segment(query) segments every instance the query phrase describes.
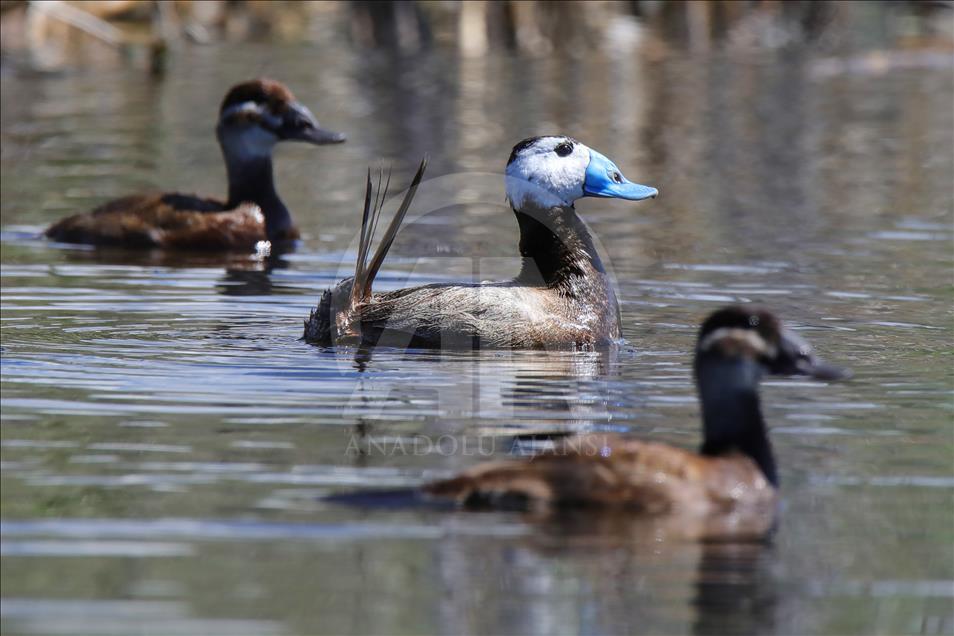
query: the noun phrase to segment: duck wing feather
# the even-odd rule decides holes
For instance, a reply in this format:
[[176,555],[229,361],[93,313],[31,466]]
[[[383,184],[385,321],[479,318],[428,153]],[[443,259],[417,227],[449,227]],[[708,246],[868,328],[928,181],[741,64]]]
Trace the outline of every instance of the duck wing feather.
[[662,444],[622,438],[614,435],[587,434],[574,436],[561,440],[550,450],[529,460],[508,460],[481,464],[455,477],[426,485],[423,490],[433,496],[452,499],[464,507],[524,508],[603,507],[631,508],[650,513],[660,513],[678,510],[703,513],[729,510],[737,506],[759,505],[774,499],[774,490],[751,460],[739,454],[716,457],[704,457],[690,451]]
[[226,249],[252,249],[258,241],[266,239],[263,216],[259,207],[251,203],[245,203],[228,210],[220,200],[176,193],[166,194],[134,195],[111,201],[89,212],[74,215],[63,219],[50,226],[45,233],[47,237],[62,242],[135,247]]

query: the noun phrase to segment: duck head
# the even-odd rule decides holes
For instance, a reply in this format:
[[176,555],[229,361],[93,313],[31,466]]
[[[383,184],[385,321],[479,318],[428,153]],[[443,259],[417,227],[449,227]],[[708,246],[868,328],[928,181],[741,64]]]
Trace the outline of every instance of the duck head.
[[257,79],[241,83],[231,88],[222,102],[216,132],[227,159],[239,161],[270,157],[275,144],[281,141],[300,141],[317,145],[340,143],[346,140],[344,135],[321,127],[312,113],[295,99],[290,90],[281,83],[271,79]]
[[657,189],[630,182],[610,159],[572,138],[564,136],[543,136],[525,139],[514,146],[506,168],[508,198],[515,209],[531,204],[542,207],[571,207],[576,200],[585,196],[626,199],[636,201],[657,197]]
[[704,321],[698,337],[696,351],[696,370],[707,360],[740,361],[750,361],[762,371],[774,375],[802,375],[821,380],[836,380],[851,376],[849,371],[826,363],[817,356],[811,346],[804,338],[785,328],[777,317],[766,309],[755,306],[730,306],[715,312]]
[[751,306],[733,306],[716,311],[704,321],[697,340],[694,369],[703,415],[704,439],[701,451],[703,455],[718,455],[730,452],[740,452],[748,456],[758,465],[768,482],[774,486],[778,485],[776,466],[760,407],[758,384],[764,374],[781,375],[801,375],[823,380],[834,380],[849,377],[848,371],[825,363],[816,356],[811,347],[804,339],[784,328],[777,317],[765,309]]

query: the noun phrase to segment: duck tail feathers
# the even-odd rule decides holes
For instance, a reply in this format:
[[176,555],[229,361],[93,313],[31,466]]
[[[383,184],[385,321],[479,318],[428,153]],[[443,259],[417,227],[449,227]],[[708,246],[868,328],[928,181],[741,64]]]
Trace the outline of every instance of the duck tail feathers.
[[386,200],[390,181],[390,171],[385,179],[383,173],[379,173],[376,186],[373,183],[370,169],[368,173],[364,209],[359,240],[358,255],[350,297],[349,306],[354,307],[370,298],[373,281],[383,262],[394,240],[419,186],[427,165],[427,157],[424,157],[407,191],[401,204],[384,233],[377,248],[369,259],[371,247],[384,204]]

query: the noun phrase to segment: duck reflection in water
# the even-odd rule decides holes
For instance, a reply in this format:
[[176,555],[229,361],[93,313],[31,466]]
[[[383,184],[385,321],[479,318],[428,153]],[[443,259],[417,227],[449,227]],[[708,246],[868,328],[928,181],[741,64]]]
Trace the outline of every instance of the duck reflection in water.
[[[424,453],[439,438],[458,445],[460,454],[491,458],[495,452],[518,452],[542,438],[584,430],[611,422],[613,409],[623,398],[613,389],[620,374],[619,350],[612,348],[593,351],[511,352],[475,352],[379,349],[353,363],[359,373],[341,417],[355,421],[347,447],[355,465],[364,465],[370,457]],[[427,421],[398,436],[393,426],[403,404],[412,404],[428,413],[454,413],[453,420]],[[437,384],[419,381],[420,374],[441,379]],[[487,426],[488,421],[506,423]]]
[[260,258],[252,260],[233,262],[227,267],[224,274],[215,285],[218,293],[224,296],[261,296],[276,293],[297,293],[298,288],[275,283],[273,279],[273,271],[287,269],[291,263],[283,256],[293,250],[289,246],[284,248],[273,246],[271,250]]
[[[777,551],[770,540],[737,537],[714,540],[686,540],[681,518],[635,515],[625,511],[560,510],[523,517],[526,532],[517,537],[493,536],[494,529],[501,534],[511,521],[506,514],[476,522],[487,526],[488,537],[456,536],[447,523],[448,534],[438,549],[436,574],[448,604],[442,631],[449,633],[484,633],[493,625],[507,624],[512,633],[563,633],[568,624],[580,632],[614,634],[641,633],[637,625],[654,625],[650,633],[737,634],[774,634],[788,611],[772,574]],[[474,590],[479,590],[480,603],[474,602]],[[461,526],[468,523],[466,519],[455,519]],[[507,590],[502,596],[493,593],[498,589]]]

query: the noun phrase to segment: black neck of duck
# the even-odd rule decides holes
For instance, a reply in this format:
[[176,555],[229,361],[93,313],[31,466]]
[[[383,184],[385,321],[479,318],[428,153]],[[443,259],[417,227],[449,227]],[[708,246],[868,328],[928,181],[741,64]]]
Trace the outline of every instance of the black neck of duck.
[[514,209],[520,232],[519,252],[526,260],[518,279],[524,280],[532,278],[538,280],[542,276],[543,283],[549,286],[557,286],[574,278],[596,276],[605,277],[606,272],[593,243],[591,235],[572,206],[545,209],[524,206],[521,210]]
[[716,456],[733,452],[741,452],[755,461],[769,482],[775,486],[779,485],[774,457],[761,411],[758,390],[758,384],[762,371],[758,363],[750,359],[730,359],[703,355],[696,363],[696,375],[704,422],[704,440],[701,450],[702,455]]
[[226,155],[229,189],[227,206],[231,209],[245,202],[252,202],[260,207],[265,218],[267,237],[273,238],[292,228],[293,224],[290,213],[277,194],[274,185],[271,156],[239,160],[231,159]]

